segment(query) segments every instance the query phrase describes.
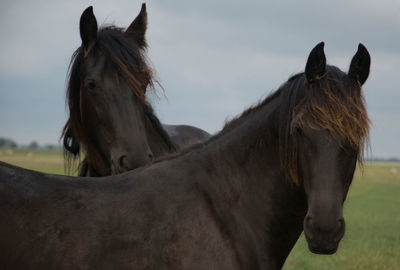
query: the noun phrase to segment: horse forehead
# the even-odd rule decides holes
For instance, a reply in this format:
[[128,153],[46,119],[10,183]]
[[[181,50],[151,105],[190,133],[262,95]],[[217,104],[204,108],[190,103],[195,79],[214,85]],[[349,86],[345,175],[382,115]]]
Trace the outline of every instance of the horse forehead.
[[327,130],[314,128],[303,126],[302,131],[303,135],[299,137],[300,142],[304,143],[309,146],[307,146],[308,152],[318,158],[329,156],[336,155],[341,147],[340,142]]
[[86,74],[95,75],[100,75],[104,74],[108,64],[105,56],[99,53],[95,53],[97,54],[92,54],[88,56],[84,59],[84,65]]
[[302,130],[305,135],[311,139],[309,140],[317,144],[329,144],[330,141],[331,143],[331,135],[328,130],[321,129],[317,128],[307,127],[309,126],[306,126],[302,127]]

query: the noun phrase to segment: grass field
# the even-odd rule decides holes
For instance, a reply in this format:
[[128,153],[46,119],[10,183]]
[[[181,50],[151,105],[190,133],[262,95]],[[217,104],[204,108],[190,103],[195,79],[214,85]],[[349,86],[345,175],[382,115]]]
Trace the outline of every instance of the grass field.
[[45,172],[55,174],[64,174],[64,167],[63,154],[61,150],[57,149],[51,150],[45,149],[41,150],[19,149],[0,149],[0,160],[5,162],[25,168],[33,170]]
[[323,270],[327,269],[356,270],[362,269],[371,270],[400,270],[400,163],[366,163],[362,172],[358,171],[351,187],[344,209],[344,215],[346,222],[346,233],[336,254],[332,255],[316,255],[309,252],[304,237],[300,238],[285,264],[284,270],[301,269],[316,269]]
[[[374,270],[400,270],[400,163],[366,163],[362,172],[358,169],[344,208],[344,213],[346,221],[346,234],[340,245],[338,252],[331,256],[316,255],[309,252],[303,235],[299,240],[286,262],[283,270],[323,269],[357,270],[361,269]],[[62,154],[60,150],[17,150],[12,152],[0,148],[0,160],[23,167],[35,170],[58,174],[64,174]]]

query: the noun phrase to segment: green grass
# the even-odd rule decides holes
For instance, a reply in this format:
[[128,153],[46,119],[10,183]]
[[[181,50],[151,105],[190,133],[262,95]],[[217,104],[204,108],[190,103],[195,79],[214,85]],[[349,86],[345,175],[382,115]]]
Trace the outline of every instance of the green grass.
[[33,170],[45,172],[55,174],[64,174],[64,167],[63,154],[61,150],[57,149],[52,150],[46,149],[41,150],[19,149],[14,150],[12,149],[4,149],[0,148],[0,160],[5,162],[25,168]]
[[299,240],[285,263],[284,270],[319,269],[319,270],[330,269],[353,270],[363,269],[374,270],[400,270],[400,163],[365,163],[363,172],[358,171],[351,187],[344,209],[344,215],[346,222],[346,233],[336,254],[332,255],[316,255],[309,252],[303,234]]
[[[329,269],[352,270],[364,269],[373,270],[400,270],[400,163],[366,163],[362,172],[358,169],[343,210],[346,221],[346,233],[336,254],[332,255],[315,255],[308,251],[307,244],[303,236],[299,240],[285,263],[284,270],[316,269],[321,270]],[[23,167],[44,172],[59,174],[64,174],[62,151],[58,150],[17,150],[12,153],[5,149],[0,149],[0,160]]]

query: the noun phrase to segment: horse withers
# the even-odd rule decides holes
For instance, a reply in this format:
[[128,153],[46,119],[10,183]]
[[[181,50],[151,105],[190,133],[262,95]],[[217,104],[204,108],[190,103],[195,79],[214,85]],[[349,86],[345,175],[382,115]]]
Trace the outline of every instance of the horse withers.
[[[146,96],[147,89],[154,89],[155,81],[151,67],[147,63],[145,54],[147,46],[145,35],[147,27],[147,15],[145,3],[143,4],[140,13],[126,30],[112,26],[104,27],[98,30],[96,19],[91,6],[83,12],[80,21],[80,32],[82,44],[73,55],[71,60],[67,90],[67,98],[69,110],[69,118],[62,133],[67,160],[72,161],[80,157],[81,149],[86,157],[80,164],[79,176],[102,176],[120,173],[145,165],[165,154],[175,152],[190,145],[204,141],[210,137],[208,133],[195,127],[185,125],[169,126],[163,126],[156,116]],[[73,162],[66,163],[71,166]],[[172,137],[167,133],[171,132]]]
[[0,265],[5,269],[244,269],[281,269],[287,257],[303,230],[311,252],[330,255],[336,251],[345,231],[342,209],[358,160],[362,160],[362,152],[369,129],[369,120],[364,104],[361,86],[369,75],[370,57],[365,47],[361,44],[351,62],[348,74],[326,63],[322,42],[312,50],[308,58],[305,71],[292,77],[273,94],[226,125],[223,130],[206,142],[127,173],[101,178],[83,178],[51,175],[31,171],[0,163]]

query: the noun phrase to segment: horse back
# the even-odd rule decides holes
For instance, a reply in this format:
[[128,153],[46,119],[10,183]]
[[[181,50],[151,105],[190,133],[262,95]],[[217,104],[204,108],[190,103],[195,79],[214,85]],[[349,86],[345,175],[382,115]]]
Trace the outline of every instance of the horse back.
[[191,179],[168,164],[161,163],[129,173],[105,178],[83,178],[48,175],[23,169],[0,163],[0,255],[0,264],[7,269],[198,269],[236,269],[235,255],[229,243],[220,232],[218,225],[205,199],[197,189],[195,176]]
[[203,130],[193,126],[185,125],[168,125],[164,124],[163,126],[165,130],[166,130],[172,141],[182,149],[192,145],[200,143],[205,141],[209,139],[211,136],[209,133]]

